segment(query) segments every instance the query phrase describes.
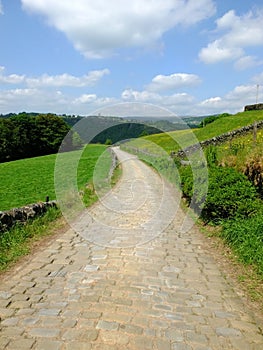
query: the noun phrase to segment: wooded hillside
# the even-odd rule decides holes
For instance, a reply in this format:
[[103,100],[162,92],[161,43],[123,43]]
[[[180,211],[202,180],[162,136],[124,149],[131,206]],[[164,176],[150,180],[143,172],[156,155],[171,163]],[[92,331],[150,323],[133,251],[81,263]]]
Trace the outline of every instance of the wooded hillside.
[[[69,125],[61,118],[52,114],[48,114],[30,115],[26,113],[21,113],[21,114],[9,117],[10,118],[0,118],[0,162],[5,162],[20,159],[46,155],[56,153],[65,137],[69,133],[70,129]],[[66,139],[63,145],[65,151],[75,149],[81,146],[81,140],[72,132]]]

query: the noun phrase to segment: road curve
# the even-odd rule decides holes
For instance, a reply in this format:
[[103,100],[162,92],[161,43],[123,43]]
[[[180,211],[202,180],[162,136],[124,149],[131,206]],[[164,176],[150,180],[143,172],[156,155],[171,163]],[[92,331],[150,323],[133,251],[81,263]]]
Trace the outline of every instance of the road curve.
[[263,340],[260,324],[242,302],[230,282],[224,278],[212,256],[204,249],[204,239],[195,226],[185,233],[179,231],[185,216],[179,207],[179,199],[174,191],[151,169],[134,157],[116,149],[123,166],[123,175],[119,184],[81,217],[75,227],[57,237],[40,251],[36,252],[28,262],[21,265],[1,280],[0,289],[0,349],[16,350],[41,349],[51,350],[78,349],[116,349],[205,350],[238,349],[254,350],[263,348]]

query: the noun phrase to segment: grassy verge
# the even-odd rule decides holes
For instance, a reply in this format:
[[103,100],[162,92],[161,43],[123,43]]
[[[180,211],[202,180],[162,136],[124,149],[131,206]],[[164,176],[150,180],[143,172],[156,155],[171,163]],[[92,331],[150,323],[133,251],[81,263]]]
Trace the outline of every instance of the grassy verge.
[[100,198],[102,197],[114,187],[117,183],[122,173],[121,165],[117,165],[113,172],[111,178],[108,177],[109,173],[109,169],[111,168],[111,158],[109,157],[110,153],[105,151],[102,155],[97,165],[93,179],[85,185],[83,192],[83,196],[82,200],[86,207],[90,206],[94,203]]
[[209,250],[220,267],[222,272],[228,279],[230,278],[235,284],[235,288],[239,295],[244,296],[246,302],[257,311],[261,314],[263,311],[263,292],[262,275],[258,274],[258,271],[252,265],[244,264],[234,250],[222,237],[222,228],[217,226],[212,226],[206,225],[204,226],[202,222],[199,222],[199,228],[206,238],[206,249]]
[[62,216],[58,208],[50,208],[44,215],[33,220],[24,225],[22,224],[18,224],[9,231],[0,234],[0,271],[3,271],[19,260],[23,256],[29,253],[36,242],[44,238],[53,234],[58,229],[61,224],[56,220]]
[[[0,234],[0,271],[5,271],[22,257],[30,253],[36,242],[41,242],[44,238],[52,235],[60,228],[65,227],[65,222],[63,225],[62,220],[57,220],[62,217],[60,210],[56,208],[50,208],[44,215],[28,222],[25,224],[18,224],[10,230]],[[78,168],[78,185],[80,189],[84,189],[84,196],[83,201],[87,207],[95,202],[97,198],[93,185],[93,178],[94,170],[102,183],[108,176],[109,170],[111,166],[111,157],[110,152],[106,151],[106,147],[99,145],[91,145],[85,149],[80,160]],[[21,170],[18,174],[14,174],[15,181],[19,181],[21,173],[26,173],[25,167],[30,163],[35,170],[37,175],[35,177],[39,176],[41,170],[46,169],[46,174],[49,180],[49,188],[46,184],[50,194],[54,189],[53,175],[55,160],[55,156],[48,156],[46,157],[34,158],[26,161],[23,166],[23,161],[12,162],[11,168]],[[115,185],[121,175],[121,168],[117,166],[110,181],[111,186]],[[21,197],[19,203],[22,205],[26,204],[30,197],[25,198]],[[71,153],[65,154],[66,160],[75,155]],[[34,166],[39,166],[41,169],[35,169]],[[13,204],[5,204],[9,207]]]

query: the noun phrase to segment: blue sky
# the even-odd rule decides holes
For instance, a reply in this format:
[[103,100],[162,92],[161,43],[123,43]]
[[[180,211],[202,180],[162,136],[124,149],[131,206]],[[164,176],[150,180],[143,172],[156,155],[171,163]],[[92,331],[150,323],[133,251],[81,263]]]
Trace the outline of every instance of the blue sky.
[[0,113],[28,111],[88,115],[101,108],[124,102],[148,103],[165,108],[179,116],[190,115],[206,115],[225,112],[233,113],[243,110],[244,105],[256,103],[258,86],[258,101],[263,103],[263,7],[262,0],[219,1],[211,0],[126,0],[0,0]]

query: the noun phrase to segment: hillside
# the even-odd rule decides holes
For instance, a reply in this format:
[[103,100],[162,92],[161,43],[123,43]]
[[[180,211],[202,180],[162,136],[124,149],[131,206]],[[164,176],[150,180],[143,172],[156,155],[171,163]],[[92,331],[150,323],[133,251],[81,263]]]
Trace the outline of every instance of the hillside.
[[253,124],[254,121],[259,121],[263,120],[263,111],[250,111],[246,112],[242,112],[216,120],[213,123],[209,124],[202,128],[177,131],[161,134],[147,136],[142,139],[144,140],[133,140],[130,145],[134,147],[146,148],[149,150],[154,147],[151,143],[156,144],[169,153],[169,152],[173,151],[177,151],[181,148],[187,147],[188,146],[199,141],[203,141],[222,134],[242,127],[248,125]]

